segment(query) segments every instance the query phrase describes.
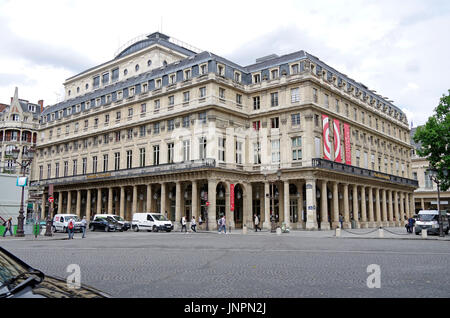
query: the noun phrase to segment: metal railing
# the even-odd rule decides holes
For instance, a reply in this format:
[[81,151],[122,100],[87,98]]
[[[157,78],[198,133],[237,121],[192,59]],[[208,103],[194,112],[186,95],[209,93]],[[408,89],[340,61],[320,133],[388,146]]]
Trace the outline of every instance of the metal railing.
[[319,158],[313,158],[312,161],[312,166],[316,168],[322,168],[330,170],[353,174],[358,176],[369,177],[377,179],[411,186],[418,187],[418,180],[409,179],[380,172],[363,168],[361,168],[341,163],[331,161]]

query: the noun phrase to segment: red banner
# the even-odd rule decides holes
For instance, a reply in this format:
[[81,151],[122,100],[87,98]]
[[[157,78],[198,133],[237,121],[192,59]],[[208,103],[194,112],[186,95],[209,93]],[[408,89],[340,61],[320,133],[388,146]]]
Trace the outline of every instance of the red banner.
[[334,150],[335,154],[334,157],[336,162],[342,162],[341,151],[341,146],[340,139],[341,141],[340,130],[340,125],[339,120],[335,119],[333,120],[334,138]]
[[328,116],[324,115],[322,115],[323,127],[323,135],[324,155],[324,159],[329,160],[331,160],[331,143],[329,135],[330,135],[329,123],[329,119]]
[[234,184],[230,184],[230,211],[234,211]]
[[351,154],[350,135],[350,128],[349,124],[344,123],[344,133],[345,151],[345,163],[349,165],[351,165]]

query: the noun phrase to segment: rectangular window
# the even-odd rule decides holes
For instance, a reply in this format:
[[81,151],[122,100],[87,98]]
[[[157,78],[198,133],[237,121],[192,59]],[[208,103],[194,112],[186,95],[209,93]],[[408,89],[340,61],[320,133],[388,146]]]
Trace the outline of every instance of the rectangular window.
[[253,129],[257,131],[260,130],[261,126],[261,122],[259,120],[257,121],[253,121]]
[[225,156],[226,142],[226,138],[220,137],[218,137],[218,160],[222,162],[226,161],[225,160]]
[[241,74],[236,72],[235,75],[235,81],[239,83],[241,80]]
[[116,152],[115,154],[114,161],[114,168],[115,170],[119,170],[120,168],[120,152]]
[[291,116],[291,120],[292,126],[299,126],[300,124],[300,113],[295,113],[297,114],[292,114]]
[[206,87],[201,87],[199,90],[200,94],[200,98],[202,98],[206,97]]
[[199,159],[205,159],[206,157],[206,150],[207,142],[206,137],[200,137],[199,140]]
[[271,128],[279,128],[279,117],[273,117],[275,118],[271,118]]
[[358,166],[359,168],[360,164],[360,151],[358,150],[356,150],[356,166]]
[[340,112],[340,108],[339,101],[338,99],[335,100],[336,112],[339,113]]
[[103,157],[103,172],[109,171],[108,170],[108,154],[104,154]]
[[278,69],[274,70],[272,70],[271,73],[271,79],[275,79],[278,78],[279,74],[278,76]]
[[153,145],[153,165],[159,165],[159,145],[155,145],[154,147]]
[[236,142],[236,164],[242,164],[242,144],[244,143],[237,141]]
[[116,68],[112,70],[112,82],[114,82],[118,80],[119,76],[119,68]]
[[77,159],[74,159],[73,162],[73,174],[71,175],[76,176],[77,174]]
[[145,148],[141,148],[139,149],[140,151],[140,167],[144,167],[145,165]]
[[146,112],[146,103],[142,103],[144,104],[141,104],[141,114],[147,113]]
[[128,117],[132,117],[133,115],[133,108],[129,108],[128,111]]
[[168,129],[167,127],[168,131],[173,131],[174,129],[174,120],[172,119],[170,120],[168,120],[167,125]]
[[326,94],[324,94],[324,102],[326,107],[328,108],[329,106],[329,96]]
[[274,92],[276,93],[271,93],[271,106],[274,107],[278,106],[278,92]]
[[59,178],[59,163],[56,163],[55,166],[55,178]]
[[279,163],[280,161],[280,140],[278,139],[276,140],[272,140],[271,144],[272,156],[272,163]]
[[184,73],[184,78],[185,80],[189,80],[191,77],[191,70],[185,70]]
[[155,113],[159,111],[160,107],[160,100],[158,99],[159,100],[155,100],[154,103],[154,111]]
[[260,74],[256,74],[254,75],[253,76],[253,83],[259,83],[261,82],[261,78]]
[[260,108],[260,96],[256,96],[254,97],[253,98],[253,109],[255,110],[259,110]]
[[295,161],[301,161],[302,159],[302,147],[301,136],[292,138],[292,160]]
[[100,82],[100,78],[101,77],[97,76],[93,78],[93,87],[94,89],[99,87]]
[[67,177],[68,175],[68,161],[65,161],[64,164],[64,177]]
[[168,97],[168,105],[170,106],[174,106],[174,95],[172,95]]
[[155,83],[155,88],[158,89],[162,87],[162,81],[161,79],[157,79]]
[[92,171],[93,173],[97,173],[97,156],[93,156],[92,163]]
[[109,73],[106,73],[102,75],[102,84],[105,85],[109,83]]
[[139,127],[139,131],[140,137],[145,137],[146,135],[146,127],[147,126],[143,125]]
[[295,103],[300,101],[300,94],[298,86],[297,88],[295,88],[291,89],[291,103]]
[[190,93],[191,92],[187,91],[183,93],[183,102],[185,102],[185,103],[190,101]]
[[186,116],[184,116],[183,119],[183,126],[184,128],[188,128],[190,125],[190,116],[188,115]]
[[189,161],[190,159],[190,140],[184,140],[183,143],[183,161]]
[[127,169],[131,169],[132,167],[132,150],[128,150],[127,153]]
[[121,112],[119,111],[120,112],[116,112],[116,122],[119,122],[121,119]]
[[50,179],[51,177],[51,164],[47,164],[47,178]]
[[316,104],[318,101],[318,90],[315,88],[313,88],[313,100]]
[[291,72],[292,74],[296,74],[299,73],[299,65],[297,64],[295,64],[291,66]]
[[236,94],[236,101],[237,105],[242,105],[242,95],[240,94]]
[[87,158],[82,158],[82,173],[84,176],[87,172]]
[[260,142],[255,142],[254,144],[253,142],[254,159],[254,164],[261,164],[261,151]]
[[219,88],[219,98],[221,99],[225,99],[225,89],[221,88]]
[[200,66],[200,74],[203,75],[207,73],[207,64],[204,64]]
[[153,128],[153,133],[155,134],[159,134],[160,132],[160,123],[154,123]]
[[168,163],[173,163],[174,161],[174,143],[169,143],[167,144],[168,154]]
[[121,135],[120,131],[116,131],[115,134],[115,142],[120,142],[121,136]]

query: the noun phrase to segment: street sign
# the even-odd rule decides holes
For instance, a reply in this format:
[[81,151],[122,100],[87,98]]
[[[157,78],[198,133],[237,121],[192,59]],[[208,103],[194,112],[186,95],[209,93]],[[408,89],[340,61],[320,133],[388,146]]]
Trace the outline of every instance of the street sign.
[[17,180],[16,185],[20,187],[24,187],[27,186],[27,177],[18,177]]
[[[448,204],[448,201],[440,201],[440,204],[443,205]],[[436,201],[431,201],[431,204],[436,205],[437,205],[438,202]]]
[[209,201],[207,201],[206,204],[206,206],[209,206]]
[[52,203],[54,202],[54,199],[51,195],[48,199],[49,202]]

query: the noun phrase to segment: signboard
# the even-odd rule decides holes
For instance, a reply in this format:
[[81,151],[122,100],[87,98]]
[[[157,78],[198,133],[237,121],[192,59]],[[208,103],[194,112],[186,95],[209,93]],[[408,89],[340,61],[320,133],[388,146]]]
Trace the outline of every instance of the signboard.
[[16,185],[20,187],[24,187],[27,186],[27,177],[18,177],[17,180]]
[[323,129],[323,141],[324,153],[323,155],[325,160],[331,160],[331,143],[329,135],[330,134],[329,125],[329,119],[327,115],[322,115]]
[[347,165],[351,165],[351,154],[350,135],[350,128],[349,124],[345,123],[344,124],[344,133],[345,151],[345,162]]
[[51,195],[48,199],[49,202],[52,203],[54,202],[54,199]]
[[340,139],[341,141],[340,132],[340,124],[339,120],[335,119],[333,121],[334,137],[334,141],[335,161],[338,162],[342,162],[341,151],[341,144]]
[[[440,201],[440,204],[443,205],[448,204],[448,201]],[[436,201],[431,201],[430,203],[434,205],[437,205],[438,202]]]
[[230,184],[230,211],[234,211],[234,184]]

